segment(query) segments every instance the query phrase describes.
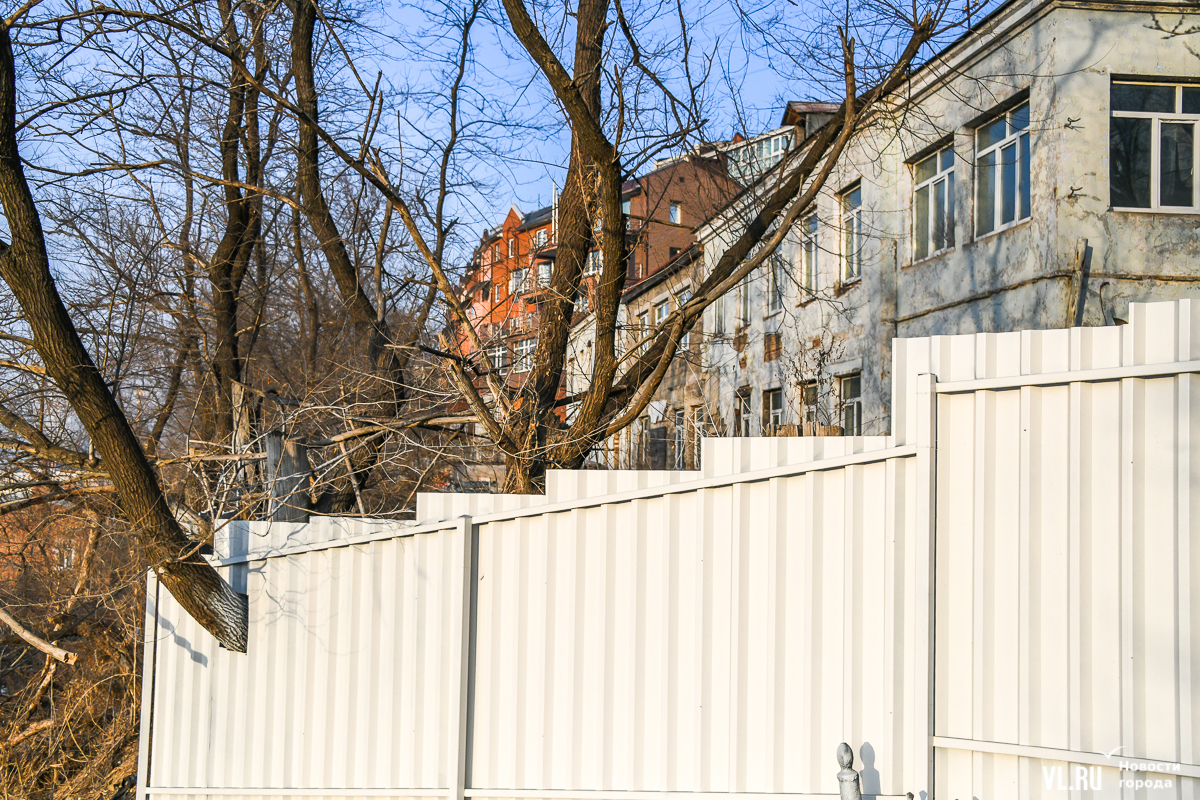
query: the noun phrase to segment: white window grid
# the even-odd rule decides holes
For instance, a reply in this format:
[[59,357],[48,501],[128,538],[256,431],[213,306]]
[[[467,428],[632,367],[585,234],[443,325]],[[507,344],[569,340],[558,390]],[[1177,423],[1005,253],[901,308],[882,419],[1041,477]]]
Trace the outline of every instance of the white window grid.
[[780,387],[764,391],[763,406],[765,418],[764,423],[775,429],[784,424],[784,404],[783,391]]
[[504,345],[498,345],[487,348],[486,352],[489,360],[493,368],[498,371],[503,370],[507,365],[507,347]]
[[801,239],[800,244],[801,266],[801,287],[810,294],[815,294],[818,290],[818,219],[817,214],[813,213],[801,219]]
[[682,224],[682,205],[678,202],[671,202],[669,205],[669,218],[671,223],[676,224]]
[[686,413],[682,410],[677,410],[674,415],[673,470],[686,470],[687,434]]
[[654,322],[656,326],[661,325],[667,318],[669,311],[669,303],[666,299],[654,306]]
[[[1027,101],[975,129],[976,152],[975,157],[975,233],[977,238],[1008,229],[1029,218],[1031,211],[1030,161],[1029,106]],[[981,135],[1002,123],[1006,131],[990,144],[980,147]],[[1011,181],[1013,185],[1011,218],[1006,220],[1005,187]],[[987,219],[988,203],[984,202],[990,185],[991,220]]]
[[862,419],[861,375],[856,373],[839,378],[839,396],[841,408],[843,435],[848,436],[854,436],[861,435]]
[[[1150,183],[1150,203],[1149,207],[1125,206],[1113,206],[1117,208],[1137,208],[1153,210],[1167,209],[1172,210],[1187,209],[1200,210],[1200,199],[1196,196],[1200,188],[1200,182],[1196,179],[1200,172],[1200,149],[1197,145],[1197,130],[1200,126],[1200,113],[1183,113],[1183,94],[1185,89],[1200,90],[1200,85],[1191,85],[1150,82],[1131,82],[1113,81],[1114,85],[1169,86],[1174,89],[1174,112],[1159,111],[1145,112],[1112,110],[1111,115],[1115,118],[1151,119]],[[1180,123],[1193,125],[1192,168],[1193,197],[1191,206],[1162,205],[1161,200],[1162,124]]]
[[531,338],[518,341],[514,347],[514,360],[513,369],[517,372],[527,372],[531,370],[533,365],[533,357],[536,346],[536,339]]
[[509,294],[515,294],[520,292],[525,288],[526,272],[524,269],[515,269],[510,271],[509,276]]
[[[688,289],[684,289],[676,297],[677,307],[681,309],[692,297],[692,292]],[[690,343],[690,333],[685,333],[681,339],[678,348],[683,351],[688,351]]]
[[918,261],[953,249],[955,245],[954,230],[955,219],[954,208],[954,154],[952,146],[947,146],[913,164],[914,185],[913,196],[913,260]]
[[602,259],[601,253],[598,249],[589,251],[585,264],[584,275],[590,275],[597,274],[600,270],[601,261]]
[[842,276],[843,282],[857,281],[862,276],[862,253],[863,243],[861,193],[861,186],[857,186],[843,193],[840,198],[842,227],[843,231]]
[[515,256],[516,240],[514,236],[508,239],[507,255],[510,259]]
[[783,258],[776,252],[769,257],[769,278],[767,311],[769,315],[782,311],[786,281]]

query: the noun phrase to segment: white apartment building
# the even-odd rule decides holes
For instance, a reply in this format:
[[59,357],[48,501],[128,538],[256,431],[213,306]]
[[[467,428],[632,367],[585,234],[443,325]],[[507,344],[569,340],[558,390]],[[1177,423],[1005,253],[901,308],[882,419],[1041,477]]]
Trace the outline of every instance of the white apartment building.
[[[1200,115],[1200,35],[1170,37],[1163,30],[1185,30],[1200,23],[1200,13],[1193,4],[1046,0],[1012,0],[915,73],[889,114],[879,114],[843,155],[822,194],[789,235],[777,258],[707,312],[706,399],[727,434],[756,435],[778,425],[839,426],[848,434],[889,433],[893,338],[1119,323],[1130,302],[1198,296],[1200,285],[1200,210],[1196,134]],[[757,194],[753,188],[698,232],[709,269],[721,255]]]

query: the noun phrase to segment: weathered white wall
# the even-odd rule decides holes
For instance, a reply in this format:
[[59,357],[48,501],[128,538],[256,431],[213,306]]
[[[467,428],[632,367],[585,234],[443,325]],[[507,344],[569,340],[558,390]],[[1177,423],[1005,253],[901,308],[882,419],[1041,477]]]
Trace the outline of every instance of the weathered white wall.
[[[140,791],[143,797],[472,797],[557,800],[715,800],[715,794],[778,800],[836,794],[836,745],[853,745],[867,795],[966,798],[1046,797],[1043,768],[1098,766],[1104,796],[1194,797],[1200,782],[1200,721],[1195,711],[1200,670],[1200,529],[1191,512],[1200,495],[1200,302],[1133,306],[1130,326],[932,338],[897,342],[895,436],[707,440],[703,472],[552,472],[546,496],[421,495],[418,525],[325,519],[303,526],[236,522],[220,540],[224,567],[251,597],[250,652],[226,653],[152,582]],[[1167,774],[1118,772],[1104,755],[1117,748],[1126,760],[1168,762]],[[1119,792],[1119,779],[1171,779],[1171,789]]]

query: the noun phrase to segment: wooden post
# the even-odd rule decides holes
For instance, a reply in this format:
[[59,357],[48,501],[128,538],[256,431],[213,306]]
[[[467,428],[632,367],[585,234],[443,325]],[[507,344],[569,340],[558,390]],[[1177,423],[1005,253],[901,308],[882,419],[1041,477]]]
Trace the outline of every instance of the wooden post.
[[298,441],[284,438],[280,433],[273,432],[266,435],[267,477],[270,501],[269,510],[271,521],[307,522],[309,518],[309,505],[308,486],[310,471],[306,445]]

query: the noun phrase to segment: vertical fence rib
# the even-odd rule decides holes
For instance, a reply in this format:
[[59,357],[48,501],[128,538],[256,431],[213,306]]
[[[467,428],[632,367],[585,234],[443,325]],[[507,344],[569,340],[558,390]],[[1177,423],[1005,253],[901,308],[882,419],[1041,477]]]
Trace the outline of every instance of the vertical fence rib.
[[[448,800],[464,800],[468,750],[467,699],[470,644],[473,634],[470,623],[473,564],[473,525],[471,516],[461,516],[458,521],[454,568],[452,575],[451,641],[458,643],[452,654],[448,677],[450,681],[450,706],[448,719],[452,733],[448,740],[456,748],[448,765]],[[458,579],[460,590],[453,591],[454,578]]]
[[913,795],[932,797],[934,783],[933,710],[935,649],[934,624],[934,571],[936,536],[936,472],[937,412],[936,375],[923,372],[916,380],[917,432],[917,484],[916,488],[917,520],[914,543],[917,556],[914,580],[915,615],[914,672],[918,676],[913,718],[913,768],[910,774],[913,780],[923,780],[925,785],[913,787]]

